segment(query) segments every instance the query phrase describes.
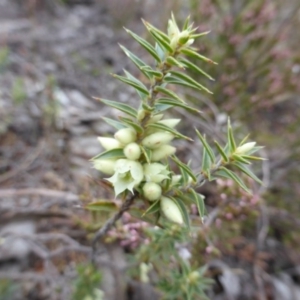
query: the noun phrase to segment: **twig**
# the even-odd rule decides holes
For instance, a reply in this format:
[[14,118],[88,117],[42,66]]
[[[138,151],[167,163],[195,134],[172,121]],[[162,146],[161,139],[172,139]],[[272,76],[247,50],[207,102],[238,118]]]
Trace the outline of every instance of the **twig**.
[[122,216],[124,212],[126,212],[131,206],[136,196],[134,193],[132,196],[125,200],[120,209],[115,215],[108,220],[106,222],[97,232],[94,237],[92,243],[92,252],[91,261],[94,265],[95,261],[97,249],[97,242],[109,231]]
[[72,202],[78,202],[79,200],[79,196],[71,193],[69,192],[58,191],[49,189],[37,188],[28,188],[26,189],[0,189],[0,198],[12,197],[19,196],[42,196],[54,198],[62,198],[65,200],[63,201]]

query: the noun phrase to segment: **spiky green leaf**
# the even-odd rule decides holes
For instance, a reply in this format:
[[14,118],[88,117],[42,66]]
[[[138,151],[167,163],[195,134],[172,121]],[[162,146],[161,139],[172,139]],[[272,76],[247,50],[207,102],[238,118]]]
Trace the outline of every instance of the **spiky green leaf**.
[[183,100],[174,92],[168,89],[161,86],[157,86],[153,89],[157,92],[160,92],[162,94],[169,96],[169,97],[179,101],[183,103],[184,103],[184,100]]
[[216,64],[217,64],[217,63],[210,59],[200,54],[193,50],[185,48],[184,48],[180,50],[180,52],[188,56],[192,57],[196,59],[202,60],[209,63]]
[[251,191],[250,191],[242,180],[242,179],[238,177],[235,173],[228,169],[224,167],[220,167],[218,171],[217,170],[216,175],[230,179],[231,179],[238,184],[241,188],[247,192],[247,193],[252,194]]
[[187,174],[191,177],[194,182],[198,181],[197,180],[196,176],[195,176],[193,171],[191,170],[189,166],[180,161],[176,156],[171,156],[171,158],[177,165],[180,169],[184,169]]
[[174,76],[174,77],[179,79],[189,84],[194,86],[200,90],[203,90],[207,92],[208,93],[212,94],[212,92],[208,89],[199,83],[189,76],[181,72],[171,70],[168,72]]
[[208,154],[210,158],[212,163],[216,162],[215,161],[215,156],[213,150],[207,142],[205,138],[205,136],[204,138],[196,128],[196,133],[200,140],[203,146],[207,151]]
[[176,130],[165,125],[161,123],[152,123],[147,126],[149,128],[153,128],[158,130],[165,131],[169,132],[178,138],[186,139],[187,140],[192,141],[192,139],[180,133]]
[[151,79],[152,77],[149,72],[146,72],[145,68],[147,68],[147,67],[151,69],[151,67],[149,66],[134,54],[126,48],[124,46],[120,45],[121,48],[124,52],[129,58],[141,71],[147,78]]
[[249,168],[242,163],[240,162],[235,162],[232,164],[238,168],[238,169],[251,178],[260,184],[264,184],[263,183]]
[[139,91],[147,96],[149,95],[149,92],[146,87],[142,82],[135,78],[135,80],[127,78],[127,77],[122,76],[115,74],[113,74],[113,77],[116,78],[126,84],[127,84],[131,86],[138,91]]
[[133,120],[128,118],[123,117],[119,117],[120,120],[124,123],[128,125],[134,129],[137,133],[142,134],[144,131],[142,127],[136,123],[137,122]]
[[173,107],[173,106],[182,108],[188,111],[196,113],[200,113],[202,112],[192,107],[187,104],[185,104],[176,100],[171,99],[167,98],[160,98],[156,101],[155,106],[162,105],[168,105],[169,107],[165,109],[167,109]]
[[178,58],[179,62],[181,62],[184,66],[193,71],[196,73],[202,74],[203,75],[209,79],[213,81],[215,80],[208,74],[200,68],[193,63],[188,60],[184,58]]
[[135,118],[137,117],[137,111],[129,105],[114,101],[100,98],[92,97],[95,99],[100,101],[105,104],[109,106],[117,109]]
[[230,120],[228,117],[227,137],[229,149],[229,152],[232,153],[236,150],[236,145],[234,137],[233,132],[230,121]]
[[161,62],[161,59],[159,55],[156,51],[154,47],[148,42],[133,32],[125,28],[126,32],[130,34],[147,52],[158,62]]
[[125,156],[122,148],[118,148],[110,150],[101,153],[91,159],[91,160],[102,159],[114,159],[125,158]]
[[217,141],[214,141],[214,142],[216,146],[218,151],[222,157],[225,162],[229,162],[229,159],[225,151],[219,144]]
[[148,215],[159,211],[160,209],[160,199],[156,201],[151,205],[149,207],[144,213],[142,216],[143,218],[146,215]]
[[109,118],[103,117],[101,118],[108,124],[119,130],[120,129],[128,127],[126,126],[120,122],[114,120]]
[[87,209],[93,211],[101,211],[112,212],[117,210],[118,209],[117,205],[113,202],[109,200],[98,200],[98,201],[90,203],[84,207]]

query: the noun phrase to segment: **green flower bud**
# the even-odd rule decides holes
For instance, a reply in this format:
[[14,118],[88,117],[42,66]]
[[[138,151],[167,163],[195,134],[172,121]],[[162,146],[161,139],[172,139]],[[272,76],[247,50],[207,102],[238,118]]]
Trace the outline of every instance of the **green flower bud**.
[[164,120],[159,121],[156,123],[160,123],[165,125],[171,128],[173,128],[182,120],[180,119],[166,119]]
[[113,175],[115,171],[114,170],[116,162],[116,160],[112,159],[98,159],[94,161],[93,160],[94,168],[108,175]]
[[153,150],[152,152],[151,161],[158,161],[163,159],[169,156],[174,154],[176,152],[176,148],[172,146],[168,145],[162,145],[162,146],[158,148]]
[[147,182],[143,187],[143,192],[145,197],[150,201],[154,201],[160,198],[161,194],[162,194],[162,190],[160,186],[156,183],[152,182]]
[[158,132],[151,134],[143,139],[141,144],[151,149],[154,149],[159,147],[162,145],[168,144],[174,137],[175,136],[168,132]]
[[256,144],[256,142],[250,142],[243,144],[244,145],[238,147],[235,151],[235,154],[245,154],[254,148]]
[[123,192],[123,191],[128,190],[132,192],[133,194],[133,188],[139,185],[143,179],[144,177],[143,169],[142,165],[138,162],[126,159],[120,159],[116,161],[114,170],[115,172],[113,176],[109,178],[106,179],[113,184],[116,196]]
[[146,113],[144,109],[139,109],[138,112],[137,118],[139,121],[143,120],[144,116],[145,118]]
[[135,160],[139,159],[139,158],[141,154],[141,150],[139,145],[135,143],[129,143],[124,149],[124,154],[127,158],[131,160]]
[[116,140],[117,140],[121,143],[125,145],[129,144],[130,143],[135,142],[137,135],[135,131],[131,128],[124,128],[117,131],[114,136]]
[[183,45],[187,43],[189,39],[189,32],[187,30],[183,30],[185,31],[180,32],[178,41],[180,45]]
[[158,114],[153,116],[152,116],[147,123],[148,124],[156,123],[157,122],[161,120],[163,116],[163,114]]
[[160,203],[161,209],[164,214],[166,218],[175,223],[179,224],[183,224],[183,218],[181,213],[178,207],[174,201],[169,198],[162,196],[161,199]]
[[98,140],[102,146],[105,150],[110,150],[122,147],[119,141],[113,138],[105,137],[98,137]]
[[164,165],[159,163],[153,163],[149,164],[144,164],[143,169],[144,167],[144,173],[146,181],[151,182],[159,183],[163,181],[165,179],[169,178],[169,172],[167,168],[168,167]]

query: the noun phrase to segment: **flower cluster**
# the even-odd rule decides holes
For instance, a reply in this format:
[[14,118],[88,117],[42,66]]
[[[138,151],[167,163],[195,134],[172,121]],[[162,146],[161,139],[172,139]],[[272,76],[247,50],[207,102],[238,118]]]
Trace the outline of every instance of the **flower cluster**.
[[[114,188],[115,196],[121,195],[123,199],[130,193],[134,194],[134,198],[143,200],[142,208],[138,207],[137,217],[145,220],[144,216],[150,217],[152,223],[156,225],[161,216],[165,216],[169,221],[189,226],[189,208],[191,204],[196,204],[200,217],[205,215],[204,196],[196,191],[196,186],[202,184],[204,180],[213,180],[219,177],[229,178],[233,180],[245,190],[249,191],[244,183],[228,166],[236,168],[260,183],[260,181],[247,166],[251,160],[258,160],[251,154],[260,149],[254,142],[245,143],[245,138],[240,144],[236,145],[231,126],[228,121],[228,142],[224,148],[216,142],[217,156],[202,134],[195,130],[203,146],[202,157],[202,164],[196,172],[175,156],[176,148],[170,144],[174,138],[192,140],[175,129],[181,119],[164,119],[164,112],[170,108],[177,107],[190,112],[198,113],[200,112],[185,102],[170,85],[177,85],[211,93],[210,90],[187,74],[187,70],[197,73],[209,80],[214,79],[193,62],[200,61],[211,64],[217,64],[210,59],[198,53],[196,48],[191,46],[196,39],[208,34],[208,32],[199,33],[187,19],[180,30],[173,15],[168,24],[168,33],[166,34],[148,23],[144,21],[145,26],[155,41],[155,47],[131,31],[125,30],[155,59],[155,68],[148,65],[129,50],[122,46],[121,48],[129,58],[149,80],[149,87],[124,69],[125,76],[112,75],[117,79],[135,89],[140,99],[139,110],[120,102],[103,99],[98,99],[103,103],[124,113],[126,116],[120,116],[118,121],[104,118],[104,120],[117,129],[113,137],[98,137],[99,141],[105,151],[96,156],[93,160],[96,169],[110,176],[106,178]],[[180,174],[175,174],[171,169],[168,158],[171,158],[180,170]]]
[[161,120],[164,114],[158,114],[149,118],[145,125],[146,129],[144,135],[139,135],[134,128],[128,127],[122,128],[115,132],[114,137],[98,137],[99,142],[105,150],[104,154],[108,152],[113,153],[111,150],[115,150],[115,153],[120,153],[118,157],[114,158],[99,158],[94,160],[94,167],[98,170],[108,175],[113,175],[106,179],[113,185],[116,196],[128,191],[132,193],[136,190],[141,189],[143,197],[150,202],[161,200],[161,208],[167,218],[173,221],[181,224],[183,222],[181,214],[177,207],[169,198],[162,196],[163,192],[166,192],[166,181],[169,180],[174,184],[179,181],[178,175],[171,176],[171,172],[168,170],[168,166],[160,162],[176,152],[176,148],[169,144],[175,137],[171,132],[150,128],[146,125],[154,124],[163,125],[173,129],[180,121],[180,119],[167,119]]

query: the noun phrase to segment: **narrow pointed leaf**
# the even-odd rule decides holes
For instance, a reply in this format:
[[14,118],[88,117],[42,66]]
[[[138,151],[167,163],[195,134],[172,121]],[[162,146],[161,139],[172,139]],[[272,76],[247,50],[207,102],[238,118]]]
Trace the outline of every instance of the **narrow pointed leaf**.
[[114,202],[107,200],[101,200],[94,202],[90,203],[84,207],[87,209],[93,211],[105,211],[110,212],[115,211],[119,208],[117,206]]
[[173,105],[164,104],[160,103],[156,103],[158,104],[155,104],[155,110],[157,113],[165,111],[173,107]]
[[176,197],[169,197],[172,199],[179,209],[181,213],[185,224],[188,228],[190,227],[190,223],[189,214],[185,205],[181,199]]
[[187,104],[185,104],[176,100],[171,99],[167,98],[159,98],[156,102],[155,106],[160,105],[169,105],[171,107],[173,106],[182,108],[188,111],[196,113],[200,113],[202,112],[192,107]]
[[153,26],[153,25],[142,19],[142,21],[148,30],[149,31],[153,31],[157,33],[162,38],[166,41],[170,43],[170,39],[169,38],[165,33]]
[[103,117],[101,118],[108,124],[119,130],[120,129],[127,127],[128,126],[126,126],[120,122],[114,120],[109,118]]
[[118,102],[105,99],[97,98],[94,97],[94,99],[98,100],[109,106],[117,109],[135,118],[137,117],[137,111],[129,105]]
[[199,90],[204,90],[209,93],[212,94],[212,92],[208,89],[199,83],[189,76],[181,72],[170,70],[169,73],[170,73],[177,78],[178,78],[190,84],[197,86]]
[[166,62],[166,63],[172,66],[176,66],[182,69],[185,69],[185,66],[176,59],[174,57],[171,56],[167,57]]
[[101,153],[91,159],[91,160],[102,159],[112,159],[121,158],[125,158],[125,156],[122,148],[117,148],[115,149],[109,150]]
[[247,187],[243,181],[234,173],[228,169],[224,167],[220,167],[219,171],[216,172],[216,175],[220,175],[219,176],[231,179],[236,182],[239,186],[247,192],[247,193],[252,194],[250,190]]
[[[198,84],[196,85],[188,82],[177,77],[173,76],[168,76],[164,78],[165,82],[172,84],[179,85],[191,88],[198,90],[203,90],[203,88],[200,88]],[[205,89],[208,93],[213,94],[209,90],[205,88]]]
[[120,120],[124,123],[128,125],[134,129],[137,133],[142,134],[144,130],[143,129],[142,127],[137,124],[134,120],[127,118],[123,117],[119,117]]
[[229,162],[229,160],[228,156],[227,156],[225,151],[223,149],[216,140],[215,142],[214,140],[214,142],[216,146],[218,151],[222,157],[225,162]]
[[210,31],[206,31],[206,32],[199,33],[197,34],[193,34],[190,36],[192,39],[196,39],[200,37],[204,36],[210,33]]
[[146,148],[145,148],[142,146],[140,146],[141,149],[148,164],[152,163],[151,162],[152,151],[150,149]]
[[234,160],[245,164],[249,164],[248,165],[252,163],[250,162],[248,162],[250,161],[244,158],[240,155],[233,154],[232,157]]
[[235,166],[241,171],[254,180],[260,184],[264,184],[263,183],[250,169],[243,164],[239,162],[234,162],[233,165]]
[[184,58],[179,58],[178,60],[185,66],[189,69],[195,72],[203,75],[209,79],[213,81],[215,80],[208,74],[200,68],[193,63],[188,60]]
[[207,176],[209,181],[211,181],[210,171],[212,164],[211,160],[206,149],[207,148],[203,148],[202,161],[202,170]]
[[159,86],[157,86],[153,89],[157,92],[159,92],[172,98],[179,101],[184,103],[184,101],[174,92],[166,88]]
[[180,52],[186,55],[197,59],[202,60],[209,63],[216,64],[217,64],[217,63],[210,59],[202,55],[201,55],[195,51],[194,51],[190,49],[184,48],[180,50]]
[[263,146],[257,146],[251,149],[251,150],[247,152],[247,155],[250,155],[264,148]]
[[196,133],[203,145],[203,147],[205,147],[210,158],[212,163],[216,162],[215,161],[215,156],[213,150],[207,142],[205,138],[201,135],[199,131],[196,128]]
[[197,179],[193,172],[188,165],[187,165],[183,163],[175,156],[171,156],[171,158],[177,165],[180,169],[184,169],[192,179],[195,183],[197,180]]
[[159,71],[154,70],[149,66],[144,66],[140,68],[142,72],[144,72],[152,76],[154,76],[158,78],[162,78],[163,77],[163,73]]
[[267,160],[268,159],[260,157],[247,155],[242,155],[243,158],[248,160],[259,161]]
[[160,130],[169,132],[178,138],[186,139],[187,140],[192,141],[192,139],[180,133],[174,129],[167,126],[161,123],[152,123],[147,126],[148,128],[152,128]]
[[155,50],[160,58],[162,62],[165,58],[165,54],[166,55],[164,50],[162,48],[158,43],[155,43]]
[[228,117],[228,121],[227,136],[229,148],[229,152],[232,153],[236,150],[236,145],[235,140],[233,135],[233,131],[231,125],[230,120]]
[[139,58],[134,54],[128,50],[128,49],[121,45],[120,46],[121,48],[130,59],[141,71],[147,78],[151,79],[151,78],[150,74],[143,69],[143,67],[149,67],[150,69],[152,68],[145,63]]
[[203,195],[199,194],[193,189],[189,189],[189,193],[188,194],[190,198],[196,204],[199,214],[201,218],[204,217],[205,213],[205,206],[204,201],[205,197]]
[[173,51],[172,47],[170,46],[170,42],[169,42],[166,40],[159,34],[155,31],[151,29],[149,31],[152,36],[159,45],[169,52],[172,53]]
[[156,212],[160,210],[160,199],[156,201],[151,205],[149,207],[142,215],[142,217],[145,217],[143,216],[148,215]]
[[130,85],[131,86],[137,90],[148,96],[149,95],[149,91],[147,89],[144,85],[143,83],[142,83],[138,80],[133,80],[126,77],[121,76],[114,74],[113,73],[113,77],[117,78],[118,79],[126,84]]
[[126,32],[130,34],[147,52],[158,62],[161,62],[161,58],[160,57],[153,46],[148,42],[136,34],[129,30],[125,28]]

